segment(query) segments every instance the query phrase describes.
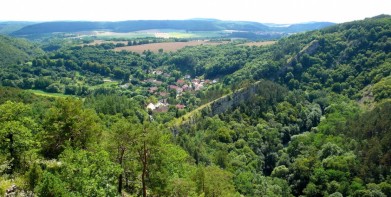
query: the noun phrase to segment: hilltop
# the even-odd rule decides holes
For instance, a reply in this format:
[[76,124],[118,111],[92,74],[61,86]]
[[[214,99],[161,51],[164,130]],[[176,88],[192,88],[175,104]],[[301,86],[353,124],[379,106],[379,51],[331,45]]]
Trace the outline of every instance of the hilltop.
[[324,23],[326,22],[318,23],[316,22],[304,24],[296,24],[284,27],[271,27],[257,22],[241,21],[226,21],[207,19],[194,19],[190,20],[143,20],[131,21],[109,22],[72,21],[44,22],[26,26],[16,31],[12,32],[12,35],[17,36],[22,36],[42,34],[57,33],[61,32],[66,33],[97,31],[104,31],[120,33],[132,32],[145,30],[162,29],[190,31],[220,31],[249,32],[258,33],[260,32],[272,34],[286,34],[318,29],[332,25],[334,23]]

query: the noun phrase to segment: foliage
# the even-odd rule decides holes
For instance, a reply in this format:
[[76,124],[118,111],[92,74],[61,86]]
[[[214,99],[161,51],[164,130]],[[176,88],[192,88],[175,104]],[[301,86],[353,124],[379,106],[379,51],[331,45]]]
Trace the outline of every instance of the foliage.
[[[113,44],[93,46],[63,46],[25,63],[4,65],[0,73],[2,85],[63,93],[76,96],[67,98],[51,98],[39,96],[14,88],[0,87],[0,173],[1,192],[14,183],[24,191],[33,191],[36,196],[117,196],[121,195],[146,196],[391,196],[390,157],[391,102],[389,98],[390,32],[390,16],[381,16],[370,19],[342,24],[316,31],[293,35],[279,40],[277,44],[265,47],[249,47],[233,43],[217,46],[201,46],[184,48],[176,52],[155,54],[149,51],[139,54],[112,51]],[[169,105],[166,112],[146,111],[146,105],[158,102],[162,105]],[[203,88],[180,92],[177,86],[198,84],[205,83]],[[364,103],[365,98],[372,101],[371,105]],[[176,109],[182,104],[186,105],[185,109]]]
[[34,56],[38,56],[43,54],[43,51],[33,44],[27,41],[27,40],[12,38],[7,36],[1,35],[0,36],[0,65],[1,67],[9,65],[13,66],[18,63],[28,60]]
[[44,130],[41,134],[42,142],[42,151],[45,156],[49,158],[55,158],[68,146],[75,148],[87,149],[90,145],[94,143],[100,134],[100,126],[99,119],[94,111],[86,109],[83,109],[81,101],[68,98],[66,99],[57,99],[53,107],[50,108],[45,115],[42,125]]

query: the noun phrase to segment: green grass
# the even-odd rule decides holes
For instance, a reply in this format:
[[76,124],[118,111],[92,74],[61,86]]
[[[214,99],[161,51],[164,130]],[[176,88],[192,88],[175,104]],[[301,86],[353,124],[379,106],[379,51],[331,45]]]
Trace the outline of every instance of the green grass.
[[119,82],[117,81],[113,81],[109,82],[105,82],[102,84],[97,85],[93,86],[90,86],[91,89],[95,89],[99,88],[106,87],[118,86],[119,84]]
[[37,90],[29,89],[30,90],[25,90],[39,96],[53,97],[60,98],[72,97],[71,95],[67,95],[60,93],[49,93],[41,90]]

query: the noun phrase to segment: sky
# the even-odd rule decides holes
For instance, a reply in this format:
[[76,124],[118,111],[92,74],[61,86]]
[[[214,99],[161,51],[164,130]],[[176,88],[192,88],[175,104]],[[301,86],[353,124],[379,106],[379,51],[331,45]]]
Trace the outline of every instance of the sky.
[[151,19],[164,20],[179,20],[197,18],[211,18],[225,20],[254,21],[264,23],[271,23],[286,24],[319,21],[317,22],[322,22],[326,21],[340,23],[349,21],[358,20],[383,14],[391,14],[391,0],[1,0],[0,13],[0,21],[61,21],[65,20],[70,21],[112,21],[135,20],[147,20]]

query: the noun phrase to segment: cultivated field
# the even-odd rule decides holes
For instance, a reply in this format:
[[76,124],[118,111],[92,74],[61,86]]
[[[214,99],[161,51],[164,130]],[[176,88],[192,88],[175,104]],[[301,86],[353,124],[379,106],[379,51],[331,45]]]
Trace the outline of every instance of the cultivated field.
[[115,44],[122,43],[126,45],[127,45],[128,42],[126,41],[112,41],[98,40],[94,40],[93,42],[86,44],[81,44],[84,45],[93,45],[91,46],[95,45],[99,45],[105,43],[110,43]]
[[176,51],[187,46],[208,45],[216,45],[225,44],[229,42],[213,42],[202,40],[198,41],[180,42],[174,42],[154,43],[141,45],[118,47],[113,50],[117,51],[121,51],[123,50],[130,51],[138,53],[141,53],[147,50],[158,53],[159,49],[163,49],[164,52],[171,52]]
[[260,42],[250,42],[242,44],[240,45],[251,46],[262,46],[271,45],[276,43],[276,41],[262,41]]
[[80,35],[78,36],[85,37],[89,37],[93,36],[94,38],[103,39],[130,39],[150,37],[174,38],[206,38],[223,37],[228,34],[227,33],[222,31],[203,31],[187,32],[183,30],[158,29],[154,29],[150,30],[147,30],[131,32],[123,33],[113,32],[101,31],[97,31],[80,33]]

